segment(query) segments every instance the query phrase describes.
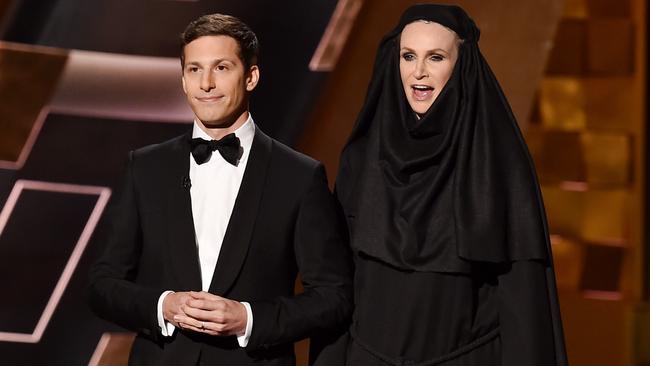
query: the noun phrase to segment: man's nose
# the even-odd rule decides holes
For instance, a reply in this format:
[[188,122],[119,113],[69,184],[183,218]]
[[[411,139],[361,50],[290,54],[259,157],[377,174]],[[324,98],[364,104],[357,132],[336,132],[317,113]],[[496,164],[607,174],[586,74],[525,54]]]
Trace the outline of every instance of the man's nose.
[[200,86],[202,90],[208,92],[214,88],[215,86],[215,80],[214,76],[212,72],[207,72],[202,75],[201,81],[201,85]]

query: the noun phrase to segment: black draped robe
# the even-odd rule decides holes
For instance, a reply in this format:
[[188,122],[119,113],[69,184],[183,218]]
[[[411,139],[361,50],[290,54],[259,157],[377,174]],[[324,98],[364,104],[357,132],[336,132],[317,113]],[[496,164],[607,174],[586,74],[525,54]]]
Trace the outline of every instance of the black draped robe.
[[[405,11],[397,27],[384,38],[379,47],[366,99],[351,136],[342,154],[336,192],[347,218],[355,261],[355,312],[345,349],[331,365],[371,366],[377,365],[504,366],[563,366],[567,363],[545,213],[532,161],[505,96],[478,47],[479,29],[460,7],[439,5],[416,5]],[[405,25],[420,20],[436,22],[454,31],[463,41],[450,79],[426,114],[418,118],[408,105],[399,76],[399,36]]]

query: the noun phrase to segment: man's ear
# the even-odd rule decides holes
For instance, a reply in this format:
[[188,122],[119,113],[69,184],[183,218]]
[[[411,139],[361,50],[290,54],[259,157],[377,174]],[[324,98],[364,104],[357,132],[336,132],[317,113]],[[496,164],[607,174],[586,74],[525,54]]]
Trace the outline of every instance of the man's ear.
[[257,85],[259,81],[260,74],[259,73],[259,67],[256,65],[254,65],[250,67],[248,74],[246,78],[246,90],[250,92],[254,90]]
[[182,87],[185,94],[187,94],[187,89],[185,79],[183,75],[181,78],[182,83]]

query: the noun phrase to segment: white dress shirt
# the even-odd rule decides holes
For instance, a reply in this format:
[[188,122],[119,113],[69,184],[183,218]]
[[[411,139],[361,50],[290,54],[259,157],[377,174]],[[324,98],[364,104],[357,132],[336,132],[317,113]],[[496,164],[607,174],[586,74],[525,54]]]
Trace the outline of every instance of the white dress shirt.
[[[233,133],[239,138],[243,152],[241,158],[236,166],[227,162],[218,151],[214,151],[208,161],[199,166],[190,153],[189,177],[191,184],[190,192],[193,218],[199,258],[203,291],[208,291],[210,286],[223,241],[239,190],[247,163],[255,132],[255,125],[249,112],[248,120]],[[170,323],[165,321],[162,314],[162,305],[164,298],[173,291],[166,291],[160,297],[157,305],[158,321],[163,336],[171,336],[176,328]],[[251,307],[248,303],[242,302],[246,309],[248,315],[245,333],[237,337],[240,346],[245,347],[249,340],[253,322]],[[194,121],[192,138],[213,139]]]

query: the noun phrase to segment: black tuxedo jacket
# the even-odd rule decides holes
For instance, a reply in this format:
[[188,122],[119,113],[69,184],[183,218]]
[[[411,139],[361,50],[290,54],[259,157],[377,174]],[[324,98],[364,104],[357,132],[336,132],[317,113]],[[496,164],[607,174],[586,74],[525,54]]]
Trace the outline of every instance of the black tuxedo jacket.
[[[189,145],[190,133],[160,144],[146,147],[130,153],[123,190],[112,206],[107,222],[105,252],[90,271],[90,305],[98,315],[138,333],[130,354],[130,365],[196,365],[199,359],[208,365],[294,365],[293,341],[329,330],[345,322],[351,313],[351,261],[338,209],[330,193],[322,164],[279,143],[256,129],[246,169],[224,239],[209,292],[235,300],[250,302],[253,315],[253,328],[247,348],[240,348],[235,337],[215,337],[177,329],[172,337],[161,337],[156,310],[158,298],[164,290],[185,291],[201,291],[200,269],[193,224],[190,195],[187,183],[190,154]],[[294,283],[299,271],[304,289],[303,293],[294,295]]]

